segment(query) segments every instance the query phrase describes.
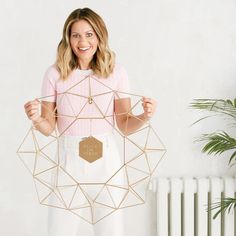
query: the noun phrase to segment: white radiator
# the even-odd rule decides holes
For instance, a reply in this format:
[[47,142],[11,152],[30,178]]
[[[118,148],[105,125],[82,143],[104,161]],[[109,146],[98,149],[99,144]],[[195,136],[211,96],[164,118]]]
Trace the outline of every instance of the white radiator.
[[235,209],[230,213],[220,214],[214,221],[213,216],[216,210],[207,212],[207,208],[210,207],[210,203],[219,202],[222,197],[235,197],[236,183],[236,178],[232,177],[213,178],[209,177],[210,178],[161,178],[153,179],[150,185],[150,190],[156,193],[157,236],[236,236],[236,230],[235,226],[236,218]]

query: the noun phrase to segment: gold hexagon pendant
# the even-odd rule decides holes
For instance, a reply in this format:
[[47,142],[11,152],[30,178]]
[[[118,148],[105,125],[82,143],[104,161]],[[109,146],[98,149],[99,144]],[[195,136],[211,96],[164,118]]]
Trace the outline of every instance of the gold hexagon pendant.
[[79,156],[85,160],[91,163],[102,157],[103,149],[103,143],[97,139],[92,136],[91,136],[87,138],[86,139],[79,142]]

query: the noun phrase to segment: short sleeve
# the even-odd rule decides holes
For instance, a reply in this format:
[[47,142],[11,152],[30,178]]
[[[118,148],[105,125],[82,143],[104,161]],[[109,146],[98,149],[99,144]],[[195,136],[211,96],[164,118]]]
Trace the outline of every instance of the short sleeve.
[[41,100],[51,102],[56,102],[56,93],[57,95],[56,86],[56,81],[59,73],[58,72],[54,66],[50,66],[46,71],[44,75],[41,90]]
[[127,98],[131,97],[130,92],[130,83],[126,69],[122,66],[123,65],[117,64],[115,70],[115,77],[117,81],[117,86],[116,90],[117,92],[115,96],[115,99],[126,98]]

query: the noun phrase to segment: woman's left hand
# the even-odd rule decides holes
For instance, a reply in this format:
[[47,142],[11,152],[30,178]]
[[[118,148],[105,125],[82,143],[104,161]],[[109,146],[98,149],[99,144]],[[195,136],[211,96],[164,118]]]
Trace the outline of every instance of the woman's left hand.
[[156,105],[157,103],[154,99],[143,97],[142,100],[143,103],[142,104],[144,111],[144,117],[150,119],[154,114],[156,109]]

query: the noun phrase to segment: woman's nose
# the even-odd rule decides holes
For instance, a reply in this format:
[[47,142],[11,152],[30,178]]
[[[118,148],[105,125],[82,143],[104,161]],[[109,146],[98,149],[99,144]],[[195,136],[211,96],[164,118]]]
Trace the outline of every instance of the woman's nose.
[[82,36],[78,38],[78,42],[87,42],[88,41],[86,37]]

